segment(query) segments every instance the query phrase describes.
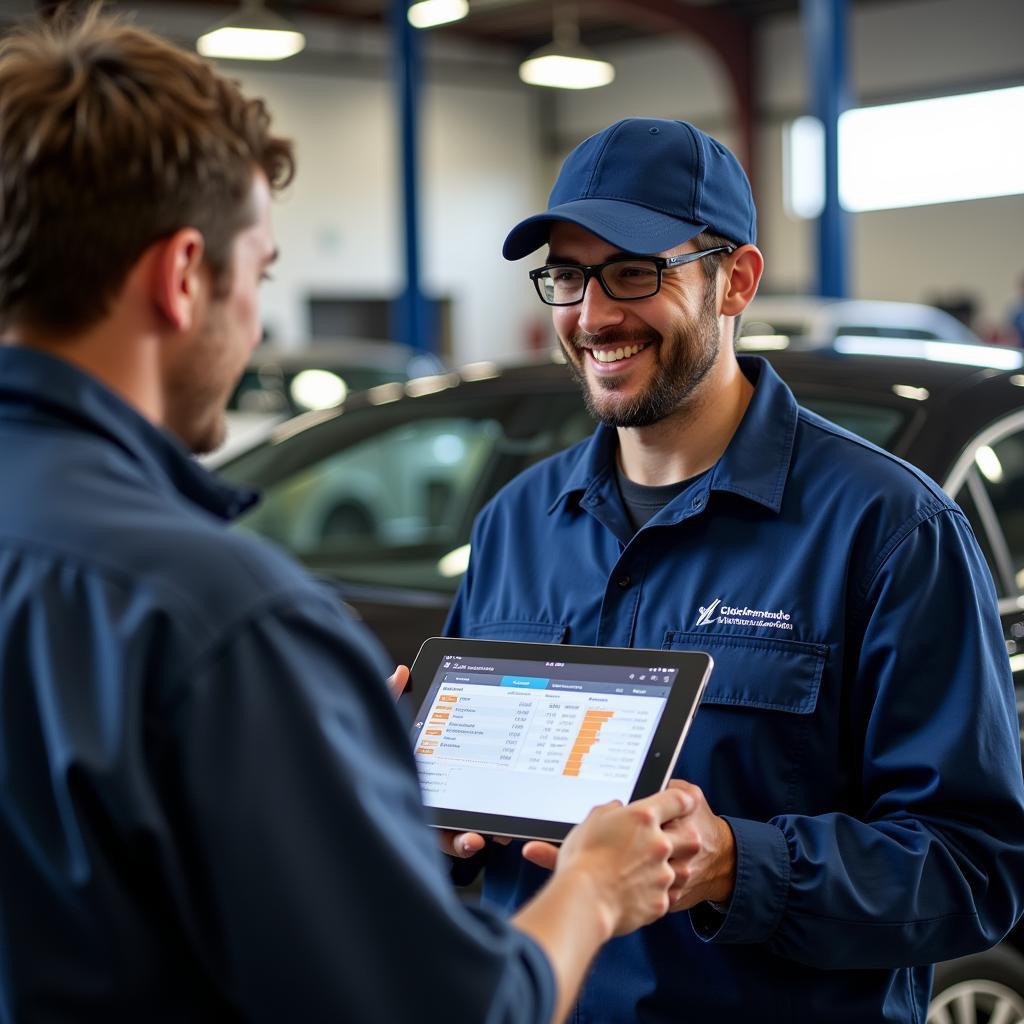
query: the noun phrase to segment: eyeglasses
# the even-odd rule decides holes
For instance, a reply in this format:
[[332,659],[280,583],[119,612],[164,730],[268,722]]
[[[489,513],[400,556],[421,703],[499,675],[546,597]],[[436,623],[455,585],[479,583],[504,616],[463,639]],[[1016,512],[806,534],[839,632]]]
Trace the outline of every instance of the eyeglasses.
[[616,256],[599,265],[552,264],[530,271],[529,275],[543,303],[554,306],[570,306],[582,302],[590,278],[596,277],[606,295],[615,300],[630,301],[653,297],[661,289],[663,270],[682,266],[719,252],[732,253],[736,246],[719,246],[713,248],[671,257],[640,256]]

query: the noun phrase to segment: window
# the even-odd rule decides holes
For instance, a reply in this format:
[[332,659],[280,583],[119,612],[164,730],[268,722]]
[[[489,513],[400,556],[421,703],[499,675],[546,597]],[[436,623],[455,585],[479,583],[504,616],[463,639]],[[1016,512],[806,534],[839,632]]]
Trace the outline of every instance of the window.
[[[847,110],[839,119],[839,193],[843,208],[855,212],[944,203],[1024,193],[1024,134],[1006,128],[1024,123],[1024,87],[1017,87]],[[824,135],[819,120],[802,116],[786,128],[783,172],[786,209],[802,219],[818,217],[824,204]]]

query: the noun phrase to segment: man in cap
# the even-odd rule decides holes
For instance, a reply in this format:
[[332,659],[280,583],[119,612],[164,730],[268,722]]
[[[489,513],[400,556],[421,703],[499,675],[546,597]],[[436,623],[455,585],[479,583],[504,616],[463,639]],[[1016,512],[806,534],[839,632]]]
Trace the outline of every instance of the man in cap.
[[[703,705],[677,766],[678,786],[693,798],[693,811],[673,824],[674,914],[602,950],[572,1019],[582,1022],[750,1021],[924,1021],[933,963],[989,947],[1008,931],[1020,915],[1024,854],[1024,799],[1012,683],[989,573],[964,515],[934,483],[912,467],[797,405],[790,391],[765,360],[734,354],[736,321],[756,292],[764,260],[755,245],[755,209],[746,175],[726,147],[685,122],[631,117],[586,140],[567,157],[544,213],[525,219],[506,238],[504,256],[517,260],[546,245],[543,263],[529,275],[552,316],[565,357],[599,425],[590,439],[527,470],[481,511],[472,536],[472,560],[446,626],[451,635],[709,651],[716,662]],[[485,863],[485,898],[510,910],[534,893],[550,860],[464,834],[446,837],[457,877]]]
[[0,546],[0,1019],[6,1022],[434,1022],[453,1014],[471,1021],[540,1022],[563,1018],[592,956],[603,941],[665,913],[672,874],[663,822],[686,809],[692,797],[669,791],[633,805],[600,807],[569,836],[550,884],[510,922],[458,902],[425,823],[409,740],[383,683],[384,656],[331,595],[281,554],[225,526],[253,497],[225,487],[190,458],[222,436],[224,404],[260,334],[258,284],[276,254],[270,223],[271,195],[292,176],[291,145],[272,134],[266,109],[193,55],[94,11],[78,25],[29,26],[0,40],[0,447],[4,453]]

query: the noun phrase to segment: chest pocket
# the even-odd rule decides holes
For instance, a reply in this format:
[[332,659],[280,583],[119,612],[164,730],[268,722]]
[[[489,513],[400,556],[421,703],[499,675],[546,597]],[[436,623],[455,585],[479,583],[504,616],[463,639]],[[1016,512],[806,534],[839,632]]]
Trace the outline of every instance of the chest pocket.
[[702,786],[714,811],[762,820],[801,808],[806,801],[805,785],[810,771],[809,740],[819,730],[816,713],[828,651],[828,646],[769,637],[685,631],[667,631],[663,648],[707,651],[714,658],[714,668],[692,730],[684,746],[675,774]]
[[562,643],[568,634],[568,625],[561,623],[538,622],[522,620],[505,620],[469,624],[465,636],[470,638],[541,643]]

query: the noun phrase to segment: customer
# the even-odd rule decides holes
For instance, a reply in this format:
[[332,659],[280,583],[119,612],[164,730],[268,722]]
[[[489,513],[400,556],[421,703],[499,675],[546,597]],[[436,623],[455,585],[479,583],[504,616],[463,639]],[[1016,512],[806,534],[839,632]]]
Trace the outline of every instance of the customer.
[[634,805],[600,807],[565,841],[553,881],[508,924],[500,915],[463,908],[452,893],[424,820],[410,747],[386,688],[382,654],[329,593],[281,554],[225,526],[251,499],[210,477],[188,454],[213,448],[223,436],[223,406],[260,334],[258,286],[276,254],[269,219],[271,196],[292,177],[291,144],[271,134],[267,111],[194,56],[94,11],[79,24],[19,29],[0,42],[0,450],[4,451],[0,546],[0,1020],[7,1022],[266,1022],[539,1021],[562,1018],[599,944],[665,913],[670,872],[663,822],[685,810],[691,798],[672,791]]
[[[1013,689],[991,578],[963,513],[919,471],[801,407],[765,360],[735,356],[736,321],[755,294],[762,271],[750,184],[725,146],[684,122],[631,117],[577,146],[562,168],[546,211],[517,224],[505,242],[504,256],[516,260],[546,245],[544,263],[528,275],[551,312],[566,360],[600,426],[589,440],[526,471],[483,509],[472,536],[472,560],[447,626],[450,635],[710,651],[716,661],[708,692],[675,772],[694,809],[672,825],[675,915],[605,947],[589,977],[575,1020],[591,1022],[788,1021],[803,1024],[925,1021],[933,963],[994,945],[1020,915],[1024,885],[1024,794]],[[489,846],[464,869],[486,860],[485,896],[508,911],[529,899],[547,876],[512,846]],[[482,837],[462,834],[448,837],[448,851],[464,857],[481,851]],[[547,865],[548,855],[526,849],[528,859]]]

